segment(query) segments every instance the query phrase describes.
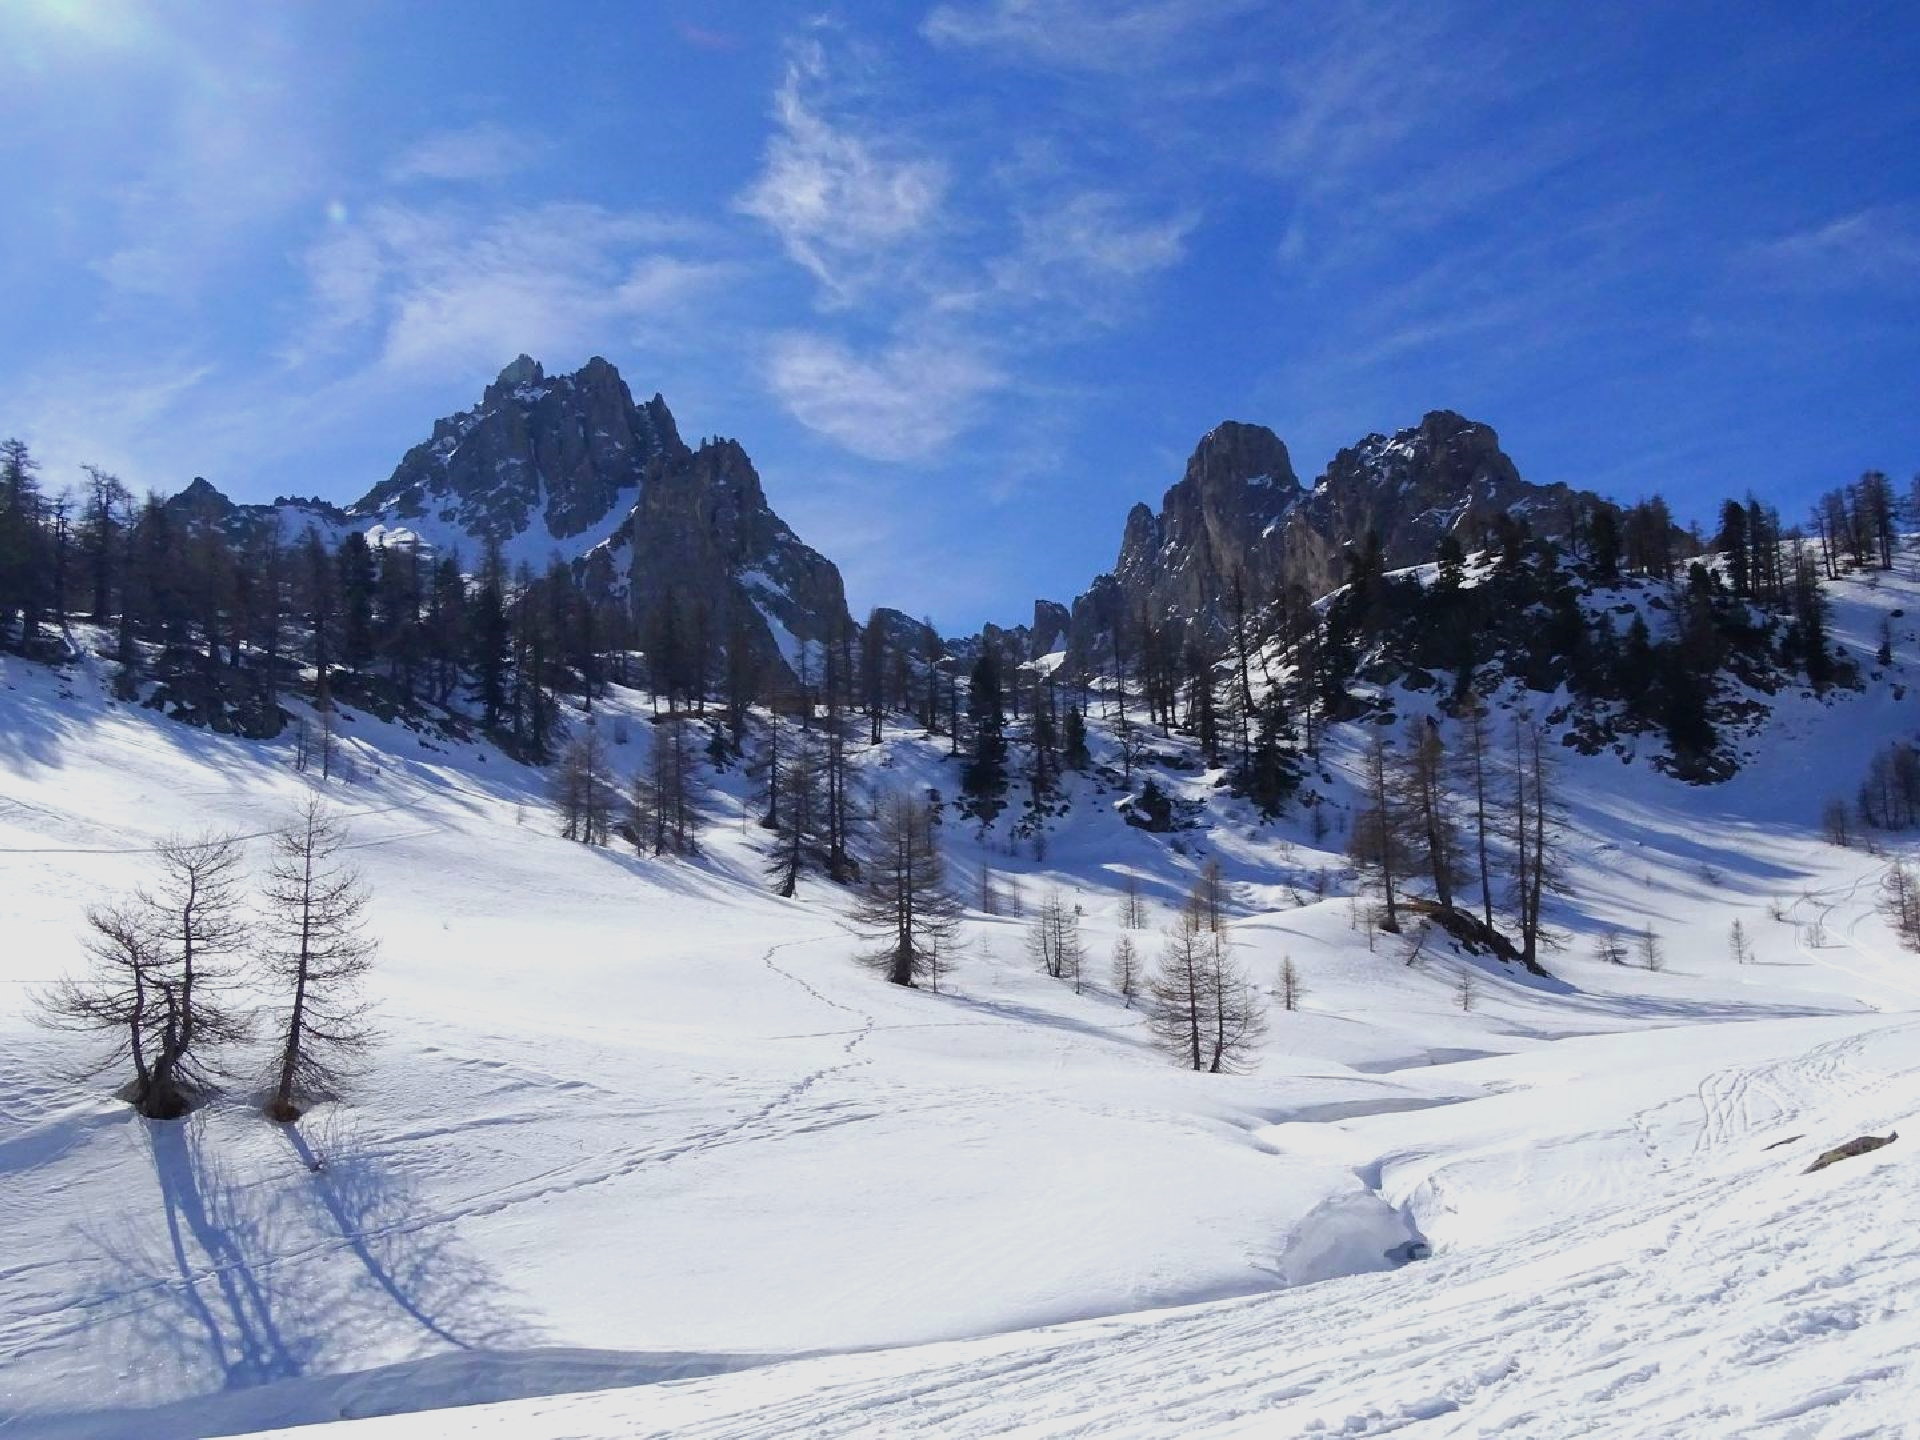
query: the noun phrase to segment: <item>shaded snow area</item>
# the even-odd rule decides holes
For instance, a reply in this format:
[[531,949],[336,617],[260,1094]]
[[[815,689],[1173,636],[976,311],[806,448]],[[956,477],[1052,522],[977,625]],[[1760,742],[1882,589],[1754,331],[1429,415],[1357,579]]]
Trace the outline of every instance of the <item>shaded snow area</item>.
[[[1874,911],[1885,854],[1822,843],[1820,802],[1852,788],[1875,748],[1917,730],[1920,585],[1836,586],[1835,632],[1866,662],[1895,609],[1896,659],[1854,696],[1783,698],[1735,780],[1693,789],[1611,754],[1562,762],[1577,831],[1551,981],[1359,933],[1339,852],[1355,736],[1333,737],[1323,838],[1300,815],[1270,827],[1215,795],[1202,829],[1164,837],[1129,828],[1086,776],[1039,860],[947,815],[957,888],[973,897],[984,855],[1031,906],[1053,884],[1082,906],[1094,982],[1080,995],[1027,962],[1021,919],[973,914],[937,994],[891,988],[856,962],[843,896],[816,884],[792,902],[770,897],[739,771],[718,775],[699,860],[675,863],[558,839],[538,772],[360,715],[343,727],[351,777],[325,787],[349,818],[382,947],[372,982],[383,1038],[352,1093],[286,1131],[261,1119],[244,1084],[185,1123],[144,1123],[71,1069],[86,1042],[31,1025],[29,994],[76,964],[83,907],[142,881],[159,837],[214,828],[264,836],[310,788],[284,744],[226,741],[111,702],[96,670],[0,666],[0,1435],[167,1438],[329,1423],[340,1440],[563,1436],[1355,1436],[1884,1437],[1920,1435],[1920,967]],[[1265,991],[1290,956],[1306,989],[1297,1013],[1274,1007],[1260,1064],[1245,1076],[1194,1075],[1168,1065],[1106,978],[1128,876],[1162,924],[1209,855],[1232,881],[1237,956]],[[940,743],[901,731],[861,759],[873,778],[957,788]],[[1595,933],[1653,923],[1669,958],[1659,974],[1592,959]],[[614,763],[630,774],[648,744],[644,696],[617,694],[600,722],[630,721]],[[1897,1131],[1897,1143],[1808,1175],[1814,1156],[1856,1135]],[[1207,774],[1170,771],[1177,799],[1213,794]],[[1754,964],[1728,954],[1733,919],[1753,936]]]

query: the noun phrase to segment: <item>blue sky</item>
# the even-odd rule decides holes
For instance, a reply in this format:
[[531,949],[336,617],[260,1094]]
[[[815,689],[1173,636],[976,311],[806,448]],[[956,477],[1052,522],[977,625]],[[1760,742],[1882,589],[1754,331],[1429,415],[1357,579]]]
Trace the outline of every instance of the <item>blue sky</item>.
[[6,0],[0,27],[0,430],[32,440],[56,484],[94,460],[139,486],[174,487],[201,473],[239,497],[358,495],[522,349],[558,370],[606,354],[640,395],[664,391],[686,435],[733,434],[755,458],[777,509],[845,571],[854,604],[894,603],[956,626],[1020,618],[1033,595],[1067,598],[1112,561],[1126,507],[1172,484],[1199,434],[1224,417],[1271,424],[1309,482],[1340,446],[1447,406],[1494,424],[1525,475],[1633,497],[1660,489],[1686,514],[1749,487],[1798,516],[1813,493],[1876,466],[1905,479],[1920,460],[1920,5],[1260,3],[1247,0],[959,0],[807,6],[779,3],[152,4],[123,0]]

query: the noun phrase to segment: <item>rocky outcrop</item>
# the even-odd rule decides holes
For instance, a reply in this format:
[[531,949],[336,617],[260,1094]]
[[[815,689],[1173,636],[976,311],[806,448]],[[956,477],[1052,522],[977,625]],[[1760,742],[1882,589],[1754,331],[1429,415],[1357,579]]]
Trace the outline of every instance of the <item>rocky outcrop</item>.
[[479,406],[436,422],[430,438],[407,452],[392,475],[348,509],[355,519],[394,532],[409,532],[437,550],[457,549],[469,558],[496,544],[510,566],[522,562],[541,569],[555,553],[570,561],[583,555],[619,527],[639,500],[645,476],[656,462],[685,456],[686,448],[660,395],[638,406],[613,364],[596,356],[574,374],[548,377],[537,362],[521,354],[486,388]]
[[925,662],[945,654],[945,645],[934,628],[926,621],[914,618],[902,611],[889,607],[880,607],[869,613],[865,629],[879,631],[882,648],[889,655],[905,655],[918,662]]
[[1036,659],[1059,650],[1064,646],[1071,621],[1071,611],[1059,602],[1042,599],[1035,601],[1029,639],[1029,658]]
[[1167,491],[1157,513],[1142,503],[1129,512],[1116,565],[1074,601],[1067,630],[1068,665],[1080,671],[1110,665],[1115,625],[1136,628],[1141,620],[1184,622],[1206,644],[1221,645],[1228,632],[1235,577],[1242,577],[1249,607],[1263,605],[1290,583],[1317,597],[1344,582],[1346,548],[1378,533],[1389,567],[1430,560],[1442,535],[1457,534],[1471,549],[1502,513],[1524,516],[1543,534],[1563,530],[1577,497],[1564,486],[1536,486],[1522,480],[1491,428],[1443,410],[1391,436],[1373,435],[1338,453],[1310,490],[1300,487],[1281,439],[1263,426],[1226,421],[1201,439],[1181,480]]
[[686,625],[705,626],[715,645],[745,642],[763,668],[794,679],[804,668],[817,681],[820,648],[835,637],[854,634],[838,568],[802,541],[769,507],[757,473],[741,445],[731,439],[704,442],[698,450],[662,455],[647,472],[637,504],[612,538],[582,561],[588,583],[627,594],[643,633],[670,603]]
[[1283,545],[1278,564],[1283,574],[1317,595],[1345,582],[1344,548],[1378,533],[1390,568],[1432,560],[1441,537],[1453,533],[1469,550],[1483,545],[1496,518],[1505,513],[1526,520],[1537,533],[1558,534],[1566,530],[1577,495],[1564,485],[1538,486],[1523,480],[1491,428],[1447,410],[1428,413],[1418,425],[1389,436],[1374,434],[1337,454],[1301,504]]

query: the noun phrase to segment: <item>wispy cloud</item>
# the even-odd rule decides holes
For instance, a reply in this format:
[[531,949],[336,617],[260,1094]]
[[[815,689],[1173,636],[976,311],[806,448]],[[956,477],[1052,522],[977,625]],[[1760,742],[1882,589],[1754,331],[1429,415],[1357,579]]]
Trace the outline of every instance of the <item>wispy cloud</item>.
[[1071,0],[990,0],[984,4],[937,4],[922,24],[922,34],[933,43],[989,51],[1011,58],[1062,69],[1113,72],[1140,71],[1177,62],[1188,43],[1205,32],[1261,8],[1258,0]]
[[317,213],[328,182],[324,144],[313,120],[291,101],[292,88],[278,82],[294,62],[288,38],[272,25],[249,28],[228,42],[237,52],[216,65],[209,56],[211,42],[157,27],[149,37],[154,48],[145,83],[163,86],[168,92],[146,142],[150,146],[137,179],[109,191],[116,214],[112,241],[92,268],[113,290],[145,298],[184,303],[272,225],[303,209]]
[[809,271],[836,302],[850,300],[902,245],[921,236],[935,221],[949,184],[948,168],[940,159],[911,152],[901,141],[864,129],[846,117],[830,117],[820,97],[828,79],[824,51],[816,39],[796,44],[774,104],[776,130],[768,142],[761,172],[737,201],[739,209],[772,227],[789,255]]
[[595,205],[557,202],[492,210],[384,205],[324,238],[308,255],[311,314],[288,358],[296,362],[371,338],[380,366],[414,374],[483,368],[521,351],[572,353],[608,335],[626,335],[668,323],[731,270],[730,262],[683,252],[688,242],[705,235],[703,228],[672,217],[617,212]]
[[1110,190],[1090,190],[1020,210],[1017,219],[1019,238],[1016,248],[992,261],[988,270],[1002,295],[1023,301],[1050,300],[1069,302],[1084,319],[1108,319],[1111,307],[1142,280],[1179,263],[1185,257],[1188,237],[1200,220],[1196,210],[1180,210],[1166,214],[1145,214],[1140,202]]
[[501,180],[521,171],[536,161],[543,148],[539,141],[495,122],[483,122],[465,127],[439,131],[422,137],[395,159],[386,170],[389,181],[398,185],[417,181],[474,182]]
[[769,388],[798,421],[861,456],[878,461],[909,461],[937,454],[974,421],[980,400],[1005,383],[1005,376],[982,355],[962,343],[898,341],[865,355],[830,337],[808,332],[784,332],[773,337],[767,349],[766,371]]
[[[865,459],[925,461],[964,436],[982,412],[984,397],[1003,390],[1067,337],[1114,322],[1146,283],[1181,262],[1200,215],[1196,207],[1102,183],[1036,134],[1011,159],[971,141],[963,126],[921,110],[911,126],[901,122],[885,56],[859,49],[833,28],[817,28],[794,46],[778,93],[763,168],[737,206],[772,227],[786,255],[814,280],[822,306],[812,327],[781,329],[766,341],[764,375],[771,395],[801,424]],[[897,337],[875,347],[873,334]]]
[[1754,245],[1740,257],[1740,267],[1748,277],[1777,288],[1816,291],[1920,287],[1920,211],[1908,206],[1886,206],[1860,210],[1821,224]]

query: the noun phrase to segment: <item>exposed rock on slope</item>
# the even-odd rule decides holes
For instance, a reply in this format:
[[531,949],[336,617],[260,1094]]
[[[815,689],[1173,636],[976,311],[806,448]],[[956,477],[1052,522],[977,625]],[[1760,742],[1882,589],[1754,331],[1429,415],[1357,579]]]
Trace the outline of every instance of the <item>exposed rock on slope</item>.
[[670,602],[685,624],[705,629],[714,645],[744,642],[760,664],[799,674],[803,646],[811,647],[813,679],[819,679],[818,648],[841,633],[852,634],[841,576],[833,564],[803,542],[768,506],[757,472],[739,443],[724,439],[705,442],[697,451],[663,455],[649,468],[636,505],[611,538],[584,559],[587,584],[616,593],[625,590],[643,627]]
[[1500,513],[1524,514],[1542,534],[1561,530],[1575,496],[1565,486],[1534,486],[1521,478],[1491,428],[1447,411],[1437,411],[1390,437],[1374,434],[1339,452],[1311,489],[1301,489],[1281,439],[1265,427],[1228,421],[1203,436],[1180,481],[1167,491],[1157,514],[1142,503],[1129,513],[1116,566],[1074,601],[1068,633],[1069,664],[1082,668],[1110,661],[1110,638],[1117,621],[1183,619],[1216,644],[1227,634],[1233,577],[1244,574],[1249,607],[1266,602],[1286,583],[1317,596],[1343,582],[1345,550],[1378,533],[1390,567],[1430,560],[1441,536],[1454,532],[1471,546]]

